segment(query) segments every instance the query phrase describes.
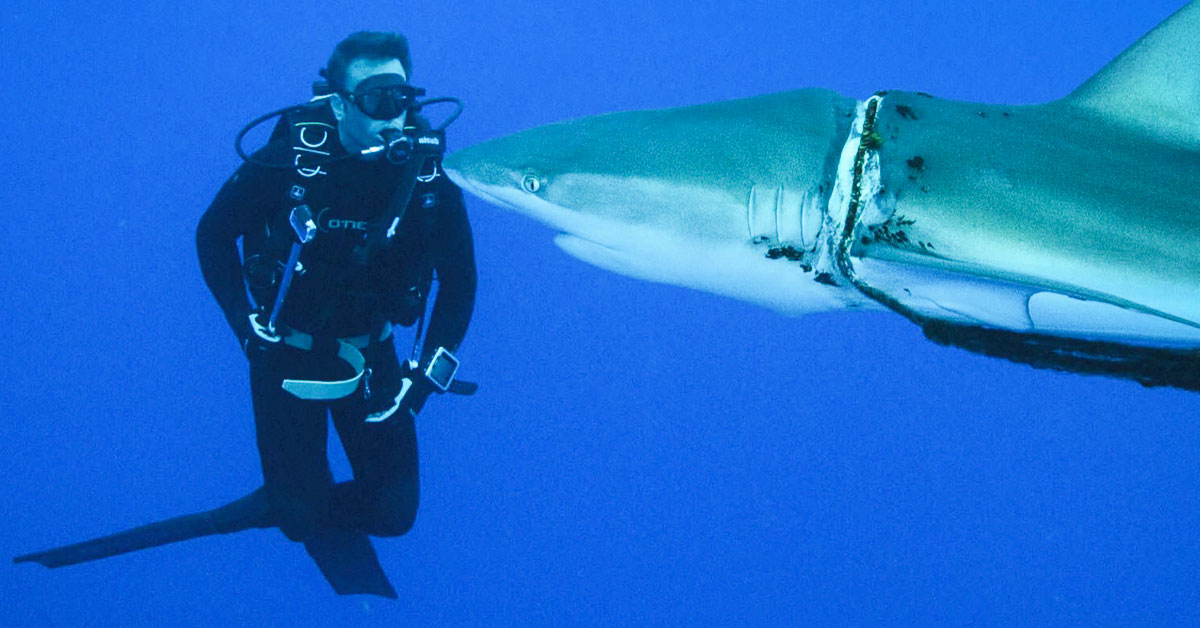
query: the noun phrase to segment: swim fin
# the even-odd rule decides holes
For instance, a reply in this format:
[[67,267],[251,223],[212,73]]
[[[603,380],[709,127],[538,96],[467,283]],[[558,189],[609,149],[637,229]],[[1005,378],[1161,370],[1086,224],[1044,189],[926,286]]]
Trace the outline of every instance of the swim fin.
[[397,599],[397,594],[384,572],[369,537],[361,531],[334,528],[326,528],[305,542],[305,548],[336,593],[340,595],[371,594],[393,599]]
[[246,496],[215,509],[168,519],[91,540],[15,557],[13,563],[35,562],[49,568],[56,568],[105,558],[135,551],[215,534],[227,534],[251,528],[273,527],[269,515],[270,510],[264,489],[260,487]]
[[[144,549],[216,534],[228,534],[252,528],[274,527],[265,490],[261,487],[246,496],[215,509],[168,519],[91,540],[15,557],[13,563],[34,562],[49,568],[57,568],[101,559]],[[306,549],[337,594],[372,594],[396,600],[397,595],[378,561],[378,557],[368,536],[362,532],[337,528],[326,528],[305,543]]]

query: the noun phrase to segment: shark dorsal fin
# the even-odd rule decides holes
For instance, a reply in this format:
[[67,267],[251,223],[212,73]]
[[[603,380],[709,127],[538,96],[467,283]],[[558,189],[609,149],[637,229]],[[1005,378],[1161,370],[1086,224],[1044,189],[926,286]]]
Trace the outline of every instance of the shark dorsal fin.
[[1170,142],[1196,146],[1200,145],[1200,0],[1194,0],[1183,7],[1123,52],[1066,98],[1066,103],[1086,109],[1125,126],[1132,126]]

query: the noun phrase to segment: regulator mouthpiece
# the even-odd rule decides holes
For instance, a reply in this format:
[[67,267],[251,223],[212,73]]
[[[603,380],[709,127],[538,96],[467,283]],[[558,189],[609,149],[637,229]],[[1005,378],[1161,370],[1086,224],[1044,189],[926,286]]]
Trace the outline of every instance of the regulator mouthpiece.
[[381,134],[385,142],[384,150],[386,159],[393,164],[402,164],[408,161],[413,154],[414,142],[412,138],[400,131],[395,129],[385,129]]

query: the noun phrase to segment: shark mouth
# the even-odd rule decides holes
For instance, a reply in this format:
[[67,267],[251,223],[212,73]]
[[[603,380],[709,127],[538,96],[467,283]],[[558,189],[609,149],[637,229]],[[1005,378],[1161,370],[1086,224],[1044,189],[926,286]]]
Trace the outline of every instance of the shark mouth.
[[588,238],[571,232],[560,231],[553,237],[553,241],[561,248],[566,248],[577,249],[583,247],[598,247],[615,253],[620,251],[620,249],[600,241]]
[[[617,234],[632,228],[620,222],[589,215],[537,198],[530,197],[503,187],[474,184],[459,177],[452,177],[461,186],[492,205],[509,209],[534,219],[557,232],[553,237],[555,244],[568,251],[595,248],[617,253],[622,250],[612,243],[621,239]],[[520,198],[511,198],[518,193]]]

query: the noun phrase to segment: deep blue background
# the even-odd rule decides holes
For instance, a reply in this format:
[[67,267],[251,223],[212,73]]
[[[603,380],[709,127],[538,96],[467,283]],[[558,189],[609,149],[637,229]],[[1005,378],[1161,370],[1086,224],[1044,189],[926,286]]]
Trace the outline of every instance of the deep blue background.
[[[626,625],[975,625],[1194,625],[1200,621],[1200,428],[1197,395],[1105,379],[1044,372],[932,345],[896,315],[837,313],[792,319],[733,301],[610,275],[562,255],[539,224],[470,200],[481,278],[477,312],[463,352],[465,375],[483,382],[477,397],[432,402],[419,421],[424,503],[412,534],[376,543],[401,600],[335,597],[301,548],[273,530],[212,538],[56,571],[25,565],[0,567],[0,624],[17,626]],[[459,147],[536,124],[612,110],[680,105],[820,85],[860,98],[889,87],[966,100],[1031,104],[1066,94],[1180,5],[1179,0],[965,2],[616,0],[599,3],[497,2],[252,3],[217,0],[166,10],[163,3],[15,2],[0,11],[4,163],[0,189],[3,372],[0,555],[10,556],[221,503],[254,488],[259,478],[243,359],[201,279],[192,245],[195,221],[237,163],[231,136],[254,114],[301,100],[332,46],[351,29],[395,29],[410,35],[418,82],[435,94],[459,95],[469,106],[450,138]]]

